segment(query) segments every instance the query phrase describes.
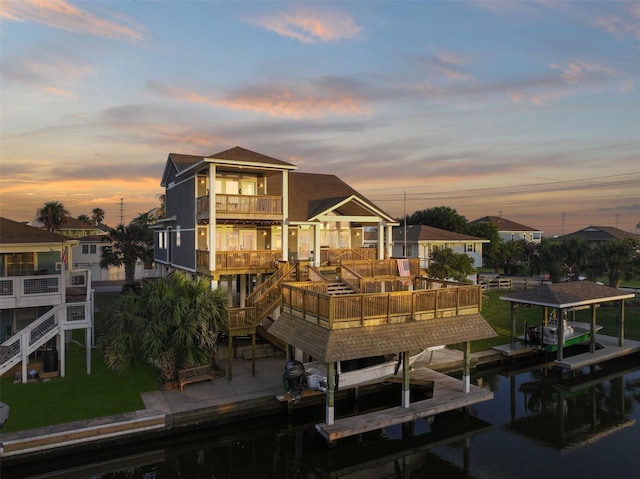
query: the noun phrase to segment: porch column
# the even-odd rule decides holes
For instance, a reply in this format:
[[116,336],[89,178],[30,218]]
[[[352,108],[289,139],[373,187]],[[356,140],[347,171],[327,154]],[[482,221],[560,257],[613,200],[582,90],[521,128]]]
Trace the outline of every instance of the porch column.
[[247,274],[240,274],[239,276],[240,282],[239,289],[240,287],[239,294],[239,307],[244,309],[245,305],[246,296],[247,282]]
[[285,261],[289,261],[288,250],[288,237],[289,233],[288,229],[289,223],[288,200],[289,200],[288,171],[284,170],[282,173],[282,233],[282,259]]
[[410,382],[409,359],[409,352],[405,352],[401,353],[402,355],[403,374],[402,379],[402,395],[401,404],[403,408],[408,408],[410,405]]
[[[60,352],[59,350],[60,356],[60,377],[65,377],[66,367],[66,346],[65,337],[66,335],[64,330],[60,329],[59,336]],[[65,315],[64,319],[66,322],[66,308],[64,313]]]
[[318,223],[313,226],[314,230],[313,255],[313,266],[319,267],[321,263],[321,228],[322,224]]
[[470,346],[470,342],[466,341],[464,346],[463,371],[463,392],[468,393],[470,392],[470,387],[471,365]]
[[391,225],[387,225],[386,228],[387,231],[386,236],[386,249],[384,258],[380,259],[391,258],[392,256],[392,231],[393,227]]
[[92,328],[87,328],[85,331],[85,338],[86,360],[86,367],[87,375],[91,375],[91,346],[92,332]]
[[377,242],[378,246],[378,259],[384,259],[384,252],[385,246],[384,237],[385,237],[384,233],[384,229],[385,225],[384,222],[380,222],[378,226],[378,230],[377,232],[378,238]]
[[327,377],[328,387],[326,395],[326,414],[325,421],[328,426],[334,424],[335,418],[335,390],[336,386],[335,381],[335,374],[336,362],[329,362],[327,365]]
[[207,241],[208,239],[209,262],[209,271],[214,271],[216,268],[216,253],[217,249],[216,238],[216,196],[217,192],[215,190],[216,182],[216,166],[212,164],[209,167],[209,215],[208,234]]

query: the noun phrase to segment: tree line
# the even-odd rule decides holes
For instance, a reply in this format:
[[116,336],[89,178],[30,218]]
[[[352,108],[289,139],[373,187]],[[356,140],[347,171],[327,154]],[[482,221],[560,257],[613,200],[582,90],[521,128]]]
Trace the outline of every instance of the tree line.
[[[489,240],[489,244],[483,247],[483,264],[493,269],[495,273],[502,273],[506,275],[537,276],[548,275],[551,282],[572,281],[583,279],[594,280],[606,276],[610,287],[619,287],[622,280],[628,281],[640,275],[640,240],[631,236],[602,242],[595,244],[576,237],[562,238],[543,238],[540,244],[531,243],[524,240],[513,240],[505,241],[500,238],[497,226],[488,222],[471,223],[454,209],[443,206],[418,211],[397,220],[402,224],[425,225]],[[468,266],[457,256],[467,256],[450,253],[433,255],[433,265],[428,272],[436,277],[455,277],[461,271],[468,272]]]

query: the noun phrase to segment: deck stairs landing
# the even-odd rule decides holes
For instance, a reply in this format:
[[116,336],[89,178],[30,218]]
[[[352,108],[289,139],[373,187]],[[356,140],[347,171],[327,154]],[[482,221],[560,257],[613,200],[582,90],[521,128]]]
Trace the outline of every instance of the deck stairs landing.
[[356,294],[356,291],[355,291],[345,283],[338,281],[328,282],[327,286],[328,288],[328,294],[332,296],[338,296],[345,295]]

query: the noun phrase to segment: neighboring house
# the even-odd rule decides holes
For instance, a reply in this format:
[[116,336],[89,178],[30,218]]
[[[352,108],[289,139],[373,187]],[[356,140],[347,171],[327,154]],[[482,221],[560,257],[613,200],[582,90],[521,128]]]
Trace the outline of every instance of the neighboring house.
[[[102,250],[105,245],[110,244],[109,236],[103,234],[79,237],[78,244],[73,247],[73,262],[72,264],[74,269],[84,269],[90,271],[93,282],[102,281],[125,281],[125,272],[124,265],[118,266],[111,265],[106,268],[101,268],[100,263],[102,256]],[[155,277],[159,274],[156,268],[146,269],[144,263],[138,259],[135,268],[135,274],[134,279],[139,280],[151,277]]]
[[[108,230],[108,228],[101,224],[95,226],[74,218],[72,217],[67,217],[66,221],[58,228],[53,232],[72,238],[77,238],[99,234],[105,234]],[[27,225],[39,228],[44,228],[44,223],[35,218]]]
[[[334,175],[297,173],[293,164],[238,147],[206,157],[171,153],[168,157],[161,182],[165,190],[165,216],[154,225],[154,258],[164,276],[175,269],[210,275],[215,283],[223,277],[234,277],[242,283],[253,275],[272,274],[277,268],[279,261],[308,261],[318,266],[338,257],[379,258],[389,257],[391,252],[391,229],[395,222],[393,218]],[[363,230],[374,225],[379,231],[378,248],[363,248]]]
[[69,271],[66,265],[72,262],[72,248],[78,244],[77,240],[0,217],[0,340],[3,350],[0,360],[0,376],[22,362],[22,381],[26,382],[28,357],[44,347],[53,347],[62,354],[62,374],[64,370],[64,348],[60,345],[70,339],[70,330],[75,329],[91,330],[92,320],[91,287],[91,275],[86,271]]
[[[406,225],[393,228],[393,255],[399,257],[420,258],[420,269],[428,269],[431,261],[433,250],[449,249],[458,254],[466,254],[474,260],[474,267],[482,267],[482,245],[491,242],[485,239],[424,225]],[[473,276],[468,278],[475,283],[477,277]]]
[[615,239],[620,239],[629,237],[633,238],[640,239],[640,235],[628,232],[615,227],[599,226],[590,226],[581,230],[558,237],[557,239],[579,238],[591,243],[595,243],[595,244]]
[[518,241],[523,240],[530,243],[540,244],[543,236],[543,231],[524,225],[515,222],[499,216],[486,216],[470,222],[473,224],[476,223],[493,223],[497,228],[499,236],[503,241]]

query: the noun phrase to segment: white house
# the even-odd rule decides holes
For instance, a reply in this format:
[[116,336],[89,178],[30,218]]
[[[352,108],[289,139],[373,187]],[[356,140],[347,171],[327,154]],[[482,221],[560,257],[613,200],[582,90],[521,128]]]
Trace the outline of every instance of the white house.
[[543,236],[543,231],[509,220],[500,216],[486,216],[470,222],[471,224],[480,223],[489,223],[494,224],[497,228],[499,236],[503,241],[518,241],[523,240],[530,243],[540,244]]

